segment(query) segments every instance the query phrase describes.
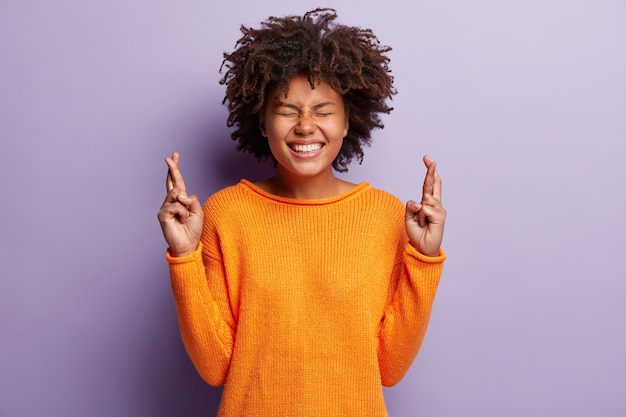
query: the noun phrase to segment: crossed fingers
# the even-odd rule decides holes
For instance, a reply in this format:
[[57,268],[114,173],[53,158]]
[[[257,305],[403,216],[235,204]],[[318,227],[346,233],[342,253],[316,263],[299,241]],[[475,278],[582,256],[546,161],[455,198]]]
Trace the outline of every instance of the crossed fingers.
[[436,162],[430,160],[429,156],[424,156],[423,160],[427,168],[427,172],[425,178],[422,191],[422,196],[423,200],[426,195],[431,195],[437,200],[441,201],[441,192],[442,186],[441,179],[436,169]]
[[168,172],[166,178],[166,191],[169,193],[172,189],[176,188],[180,192],[186,194],[186,187],[181,173],[178,167],[180,156],[176,151],[171,157],[167,157],[165,160],[168,167]]

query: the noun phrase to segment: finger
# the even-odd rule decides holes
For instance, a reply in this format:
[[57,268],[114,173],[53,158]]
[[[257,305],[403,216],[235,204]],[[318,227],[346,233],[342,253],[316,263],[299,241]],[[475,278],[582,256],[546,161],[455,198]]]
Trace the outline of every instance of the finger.
[[446,214],[446,210],[441,207],[436,207],[425,205],[424,204],[419,212],[424,214],[427,220],[427,223],[433,225],[441,225],[445,222]]
[[168,170],[166,178],[166,189],[168,192],[175,187],[175,180],[172,173],[173,169],[172,166],[178,167],[180,156],[177,152],[174,152],[171,158],[166,158],[166,163],[168,166]]
[[405,220],[407,220],[414,219],[416,214],[418,213],[422,205],[412,200],[411,200],[406,203]]
[[437,170],[435,170],[434,179],[433,191],[432,195],[440,202],[441,202],[442,196],[442,181]]
[[436,163],[430,160],[426,154],[423,159],[427,169],[422,190],[422,195],[429,194],[433,194],[434,190],[435,175],[436,169]]
[[180,192],[176,189],[173,189],[168,195],[162,207],[164,207],[169,204],[180,204],[187,208],[190,214],[198,215],[199,216],[203,216],[203,209],[200,203],[198,198],[194,195],[188,196],[184,193]]
[[170,167],[170,159],[177,165],[179,163],[173,159],[177,156],[175,152],[172,157],[172,158],[168,158],[166,157],[165,161],[168,166],[168,169],[166,177],[166,192],[170,192],[174,187],[174,183],[171,172],[172,172],[171,168]]
[[416,214],[416,219],[420,227],[425,227],[427,224],[427,216],[425,211],[424,210],[424,206],[422,203],[419,210]]
[[405,220],[408,221],[410,220],[415,221],[419,224],[420,227],[425,227],[427,222],[426,221],[426,216],[423,210],[423,205],[416,202],[412,200],[407,202]]
[[203,208],[199,200],[194,194],[190,196],[182,196],[178,199],[181,203],[185,204],[189,211],[190,215],[194,215],[203,216]]
[[178,191],[173,189],[167,193],[167,194],[162,204],[161,208],[165,207],[166,205],[171,204],[177,201]]
[[168,192],[161,207],[167,206],[165,205],[172,204],[178,202],[188,207],[192,202],[192,198],[195,198],[195,196],[187,196],[187,194],[175,188],[174,188]]
[[434,196],[435,195],[425,194],[421,202],[423,206],[429,206],[438,208],[443,206],[442,205],[441,201]]
[[177,198],[178,198],[178,203],[182,205],[186,209],[186,213],[183,209],[179,217],[181,223],[185,223],[189,217],[196,216],[203,218],[203,209],[198,199],[195,195],[189,196],[183,193],[180,193]]
[[168,193],[171,189],[176,188],[181,191],[186,193],[186,187],[181,173],[178,167],[180,158],[179,154],[175,152],[170,159],[168,156],[165,160],[168,167],[168,173],[166,179],[166,186]]
[[173,203],[167,204],[162,207],[158,214],[158,217],[161,222],[164,222],[171,219],[177,219],[180,223],[184,223],[191,214],[189,208],[185,205],[179,202],[175,202]]

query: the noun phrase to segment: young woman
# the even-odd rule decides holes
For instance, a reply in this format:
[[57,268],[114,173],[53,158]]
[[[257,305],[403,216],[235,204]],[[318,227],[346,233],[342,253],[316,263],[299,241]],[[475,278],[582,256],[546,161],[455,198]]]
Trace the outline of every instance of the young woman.
[[378,114],[392,111],[385,102],[395,93],[386,51],[370,30],[336,24],[333,9],[317,9],[301,16],[271,17],[257,29],[242,27],[243,35],[233,53],[224,55],[226,100],[230,112],[228,122],[240,150],[275,161],[275,175],[255,184],[245,179],[214,194],[202,206],[195,196],[188,194],[179,167],[179,154],[168,157],[167,195],[158,215],[169,248],[167,254],[181,333],[185,346],[200,375],[211,385],[224,385],[219,416],[386,416],[382,385],[391,386],[403,377],[415,357],[425,334],[445,255],[440,248],[446,212],[441,203],[441,182],[434,162],[424,156],[427,171],[420,200],[403,204],[395,197],[364,182],[353,184],[335,176],[334,171],[344,171],[353,159],[361,160],[372,130],[383,127]]

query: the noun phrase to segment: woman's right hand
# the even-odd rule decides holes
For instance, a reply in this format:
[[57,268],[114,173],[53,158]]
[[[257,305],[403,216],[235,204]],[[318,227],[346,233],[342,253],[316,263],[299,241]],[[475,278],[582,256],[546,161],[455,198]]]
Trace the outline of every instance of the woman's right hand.
[[187,194],[185,184],[181,173],[178,167],[180,156],[176,151],[171,157],[167,157],[165,161],[169,168],[166,179],[166,186],[167,196],[158,213],[158,218],[166,241],[169,246],[170,255],[176,257],[185,256],[195,251],[198,247],[201,235],[204,215],[201,204],[196,196]]

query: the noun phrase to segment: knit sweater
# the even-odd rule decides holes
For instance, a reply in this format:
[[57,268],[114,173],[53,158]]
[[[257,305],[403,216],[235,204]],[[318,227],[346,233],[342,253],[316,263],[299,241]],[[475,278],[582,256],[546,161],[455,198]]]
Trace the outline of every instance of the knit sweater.
[[181,335],[188,353],[200,375],[211,385],[224,385],[218,416],[387,416],[382,387],[394,385],[402,378],[415,358],[425,334],[445,256],[428,257],[417,252],[408,241],[404,224],[404,205],[394,196],[363,182],[342,195],[318,200],[302,200],[279,197],[268,193],[245,179],[212,195],[204,204],[205,222],[198,251],[183,257],[167,256]]

